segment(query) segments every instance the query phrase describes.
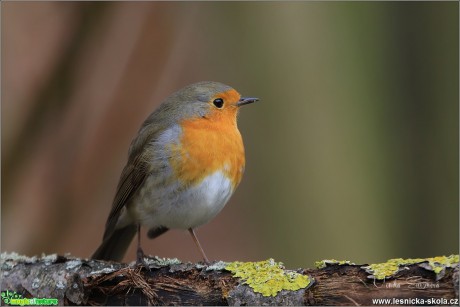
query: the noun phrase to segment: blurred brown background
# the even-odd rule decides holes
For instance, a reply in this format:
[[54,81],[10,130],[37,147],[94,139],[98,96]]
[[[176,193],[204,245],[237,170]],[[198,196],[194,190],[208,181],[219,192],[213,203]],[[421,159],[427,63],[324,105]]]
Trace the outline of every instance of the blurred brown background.
[[[381,261],[397,257],[420,257],[459,253],[458,108],[458,2],[136,2],[2,2],[2,91],[1,128],[2,133],[1,224],[2,251],[14,251],[30,255],[57,252],[88,258],[99,244],[121,171],[126,161],[129,144],[143,121],[170,93],[188,84],[203,80],[219,81],[233,86],[244,95],[260,97],[262,102],[242,110],[239,123],[246,144],[247,164],[245,178],[231,201],[217,218],[197,231],[210,259],[237,260],[259,260],[273,257],[291,267],[313,267],[313,261],[325,258],[348,259],[360,263]],[[201,258],[187,232],[171,231],[158,239],[150,242],[143,236],[146,253],[195,261]],[[124,260],[135,260],[132,248]]]

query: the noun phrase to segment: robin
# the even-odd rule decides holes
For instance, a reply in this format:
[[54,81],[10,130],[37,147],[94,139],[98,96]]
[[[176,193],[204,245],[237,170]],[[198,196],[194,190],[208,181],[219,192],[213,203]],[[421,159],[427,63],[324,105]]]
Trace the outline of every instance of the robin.
[[93,259],[121,261],[130,243],[137,232],[138,236],[137,261],[143,263],[144,254],[140,245],[140,226],[145,226],[149,229],[147,237],[154,239],[170,229],[183,229],[189,231],[205,262],[209,262],[193,229],[208,222],[221,211],[241,181],[245,165],[245,156],[242,138],[237,126],[237,115],[241,106],[258,101],[258,98],[242,98],[236,90],[225,84],[207,81],[190,85],[172,94],[145,121],[130,146],[128,161],[122,172],[110,213],[108,217],[102,243],[93,255]]

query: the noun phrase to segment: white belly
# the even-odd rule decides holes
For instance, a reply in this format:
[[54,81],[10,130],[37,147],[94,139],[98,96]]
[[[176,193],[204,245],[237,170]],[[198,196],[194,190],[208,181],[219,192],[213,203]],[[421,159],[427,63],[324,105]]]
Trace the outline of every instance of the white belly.
[[150,228],[154,228],[162,226],[172,229],[184,229],[195,228],[208,222],[218,214],[223,208],[233,193],[232,183],[221,171],[217,171],[206,178],[199,184],[181,191],[177,187],[170,187],[160,192],[156,189],[150,192],[143,193],[138,200],[140,206],[132,206],[137,209],[135,216],[137,216],[141,224]]

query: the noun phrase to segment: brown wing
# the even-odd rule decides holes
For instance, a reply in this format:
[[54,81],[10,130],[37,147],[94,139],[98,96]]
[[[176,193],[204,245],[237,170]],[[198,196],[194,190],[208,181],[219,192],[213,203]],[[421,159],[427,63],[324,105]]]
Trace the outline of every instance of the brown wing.
[[104,239],[109,237],[115,230],[121,213],[123,208],[129,204],[136,193],[140,189],[151,170],[149,164],[152,159],[147,156],[153,153],[145,148],[145,147],[149,141],[153,140],[160,130],[158,125],[155,126],[151,125],[146,121],[141,128],[138,135],[133,141],[130,147],[128,161],[122,172],[117,188],[117,191],[113,202],[111,211],[108,217],[104,234]]
[[141,156],[137,156],[134,160],[129,162],[123,169],[117,189],[112,208],[107,220],[106,227],[104,235],[104,239],[109,236],[115,229],[123,207],[129,204],[135,194],[142,185],[148,174],[148,166],[145,160]]

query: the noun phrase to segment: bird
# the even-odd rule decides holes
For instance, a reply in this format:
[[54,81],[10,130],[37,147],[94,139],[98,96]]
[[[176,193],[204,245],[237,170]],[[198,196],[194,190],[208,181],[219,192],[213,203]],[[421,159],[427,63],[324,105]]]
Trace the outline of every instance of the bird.
[[164,100],[159,107],[148,116],[141,126],[128,151],[128,160],[121,174],[112,205],[106,224],[102,242],[91,258],[110,261],[121,261],[137,232],[137,263],[144,263],[144,253],[141,246],[140,226],[148,228],[148,238],[153,239],[172,229],[188,230],[205,263],[209,261],[195,233],[195,229],[213,219],[224,207],[241,181],[245,167],[245,153],[242,137],[237,126],[237,117],[241,107],[256,102],[258,98],[243,97],[232,87],[219,82],[209,81],[201,81],[187,86],[177,91]]

